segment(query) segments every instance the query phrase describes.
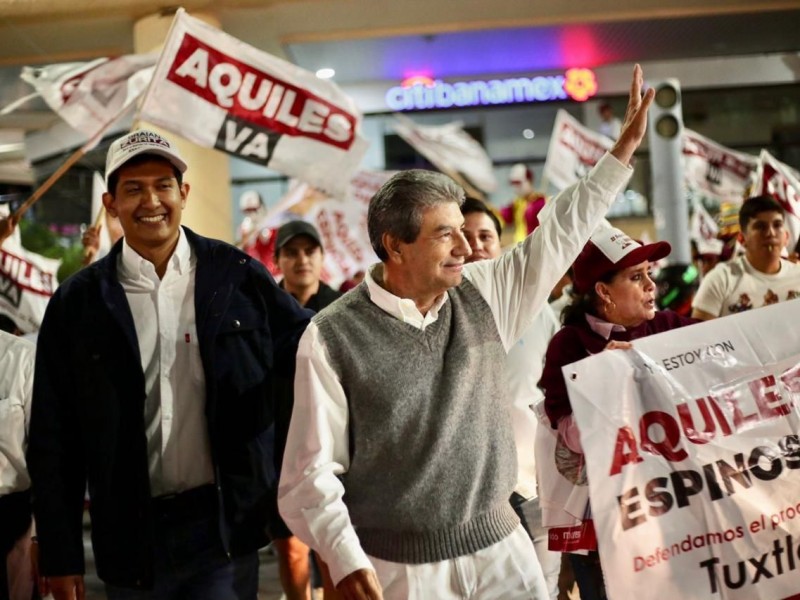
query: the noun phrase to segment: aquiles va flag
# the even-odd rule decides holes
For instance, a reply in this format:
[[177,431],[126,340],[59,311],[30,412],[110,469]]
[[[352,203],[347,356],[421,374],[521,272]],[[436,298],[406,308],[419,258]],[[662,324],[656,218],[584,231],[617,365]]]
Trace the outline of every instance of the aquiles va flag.
[[335,195],[344,195],[350,179],[366,150],[367,142],[360,134],[361,117],[353,101],[332,82],[318,79],[314,74],[255,48],[187,14],[182,9],[177,12],[152,81],[141,108],[141,118],[176,133],[201,146],[214,148],[294,177]]
[[591,507],[609,597],[615,600],[646,598],[650,600],[788,600],[800,591],[800,334],[786,326],[800,319],[800,298],[636,340],[631,350],[605,351],[563,368],[586,459]]

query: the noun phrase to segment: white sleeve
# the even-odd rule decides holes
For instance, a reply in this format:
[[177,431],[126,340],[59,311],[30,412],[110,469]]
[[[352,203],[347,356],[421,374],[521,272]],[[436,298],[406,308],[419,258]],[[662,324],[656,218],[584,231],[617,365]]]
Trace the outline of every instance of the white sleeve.
[[692,301],[692,308],[699,310],[719,318],[722,313],[724,303],[728,294],[728,265],[720,263],[705,275]]
[[510,349],[526,330],[548,299],[553,287],[570,266],[605,215],[620,189],[626,184],[633,171],[607,152],[585,178],[562,191],[549,201],[539,215],[540,226],[523,241],[497,259],[470,263],[464,267],[464,276],[473,283],[490,306],[506,350]]
[[29,429],[30,423],[32,403],[35,357],[35,350],[32,346],[29,351],[24,352],[23,357],[23,362],[20,375],[22,382],[22,394],[26,435],[25,438],[27,441],[27,433]]
[[288,527],[298,538],[318,552],[329,567],[334,584],[357,569],[372,568],[371,563],[361,547],[343,500],[344,488],[338,477],[349,468],[348,417],[347,399],[338,378],[331,367],[316,324],[312,321],[301,338],[298,348],[294,392],[294,406],[286,443],[278,494],[279,510]]

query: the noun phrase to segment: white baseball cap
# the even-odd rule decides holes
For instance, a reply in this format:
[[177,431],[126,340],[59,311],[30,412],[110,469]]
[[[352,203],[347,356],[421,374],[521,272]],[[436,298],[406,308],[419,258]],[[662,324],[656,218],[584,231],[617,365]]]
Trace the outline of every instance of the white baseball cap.
[[187,165],[180,155],[177,149],[163,136],[155,132],[147,130],[138,130],[129,133],[114,141],[108,149],[106,164],[105,177],[106,186],[108,186],[109,179],[112,174],[135,156],[146,153],[164,157],[183,174],[187,169]]
[[246,190],[240,197],[240,209],[242,212],[252,210],[257,210],[261,208],[263,204],[260,194],[254,190]]

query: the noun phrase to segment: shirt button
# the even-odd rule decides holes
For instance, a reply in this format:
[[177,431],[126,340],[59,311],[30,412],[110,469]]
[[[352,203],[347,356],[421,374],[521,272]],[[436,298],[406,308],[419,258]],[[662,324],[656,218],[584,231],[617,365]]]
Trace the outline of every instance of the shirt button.
[[241,324],[239,320],[234,320],[232,323],[233,327],[235,328],[239,328]]
[[239,261],[239,264],[243,264],[242,265],[246,263],[247,262],[245,258],[241,258]]

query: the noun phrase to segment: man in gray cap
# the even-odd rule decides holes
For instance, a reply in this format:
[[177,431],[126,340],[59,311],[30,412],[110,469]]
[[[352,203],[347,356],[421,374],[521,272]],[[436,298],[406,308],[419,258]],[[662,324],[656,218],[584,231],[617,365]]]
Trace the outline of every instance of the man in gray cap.
[[331,288],[321,280],[324,257],[321,237],[312,223],[296,219],[287,223],[280,227],[277,233],[275,251],[276,263],[283,275],[280,286],[294,296],[302,306],[318,312],[342,295]]
[[279,287],[261,264],[230,245],[199,236],[180,224],[190,187],[182,178],[187,166],[173,145],[157,132],[135,130],[114,142],[108,150],[104,204],[109,214],[119,219],[124,235],[108,255],[62,283],[49,303],[39,336],[28,454],[40,551],[40,570],[56,600],[82,599],[84,567],[82,517],[84,494],[88,484],[95,564],[110,599],[186,598],[216,600],[256,600],[258,569],[257,549],[267,544],[266,524],[275,482],[273,462],[273,389],[293,376],[296,343],[310,315]]

